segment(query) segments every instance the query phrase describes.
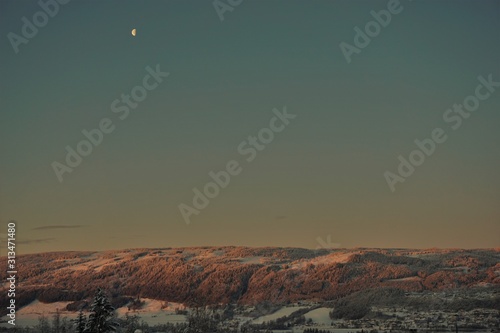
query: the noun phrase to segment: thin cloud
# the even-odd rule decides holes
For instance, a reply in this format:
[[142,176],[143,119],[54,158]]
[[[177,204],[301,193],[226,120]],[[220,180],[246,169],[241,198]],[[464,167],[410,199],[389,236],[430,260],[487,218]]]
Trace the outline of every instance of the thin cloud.
[[143,238],[147,236],[144,235],[135,235],[131,236],[113,236],[107,237],[110,239],[130,239]]
[[27,245],[31,244],[46,243],[51,242],[55,240],[55,238],[45,238],[41,239],[37,239],[19,240],[18,239],[17,244],[23,244]]
[[84,226],[82,225],[51,225],[47,226],[42,226],[31,229],[34,230],[49,230],[62,229],[66,229],[81,228]]

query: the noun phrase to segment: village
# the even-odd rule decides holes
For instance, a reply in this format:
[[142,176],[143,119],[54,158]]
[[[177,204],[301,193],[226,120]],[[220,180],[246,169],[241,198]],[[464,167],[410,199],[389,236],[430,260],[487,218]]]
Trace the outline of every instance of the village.
[[389,308],[376,308],[374,318],[353,320],[344,320],[332,321],[332,328],[341,329],[360,329],[374,331],[372,330],[387,332],[401,331],[428,332],[457,330],[471,332],[485,330],[491,331],[500,329],[500,313],[498,310],[486,309],[475,309],[471,311],[450,312],[440,311],[419,311]]

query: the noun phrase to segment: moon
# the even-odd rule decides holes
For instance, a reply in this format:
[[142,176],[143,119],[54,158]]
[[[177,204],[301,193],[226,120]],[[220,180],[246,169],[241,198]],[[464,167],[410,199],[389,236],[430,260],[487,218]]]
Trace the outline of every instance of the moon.
[[135,28],[134,29],[133,28],[131,32],[132,36],[136,37],[134,36],[136,36],[136,32],[137,32]]

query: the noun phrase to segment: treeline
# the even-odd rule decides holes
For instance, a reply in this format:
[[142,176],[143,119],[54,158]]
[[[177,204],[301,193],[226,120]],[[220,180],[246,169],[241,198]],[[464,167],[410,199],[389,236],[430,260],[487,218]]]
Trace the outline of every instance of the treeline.
[[244,324],[243,327],[253,330],[259,331],[260,330],[285,330],[289,329],[298,325],[312,324],[312,319],[306,320],[304,314],[305,314],[319,307],[315,306],[297,310],[287,316],[283,316],[274,320],[266,321],[261,324]]
[[405,292],[396,288],[376,288],[357,292],[330,302],[325,303],[325,306],[334,308],[330,313],[330,319],[360,319],[370,314],[372,306],[384,306],[398,308],[409,308],[416,311],[433,310],[437,310],[453,312],[457,312],[461,310],[468,311],[479,308],[492,309],[500,310],[500,296],[496,296],[489,299],[459,298],[448,300],[444,300],[424,294],[420,297],[410,296],[406,296]]

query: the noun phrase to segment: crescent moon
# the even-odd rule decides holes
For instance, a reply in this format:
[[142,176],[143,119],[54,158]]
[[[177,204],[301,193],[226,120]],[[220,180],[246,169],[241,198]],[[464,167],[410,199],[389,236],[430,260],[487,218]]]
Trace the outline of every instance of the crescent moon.
[[136,29],[134,29],[136,28],[132,29],[131,33],[133,37],[134,36],[135,38],[136,34]]

